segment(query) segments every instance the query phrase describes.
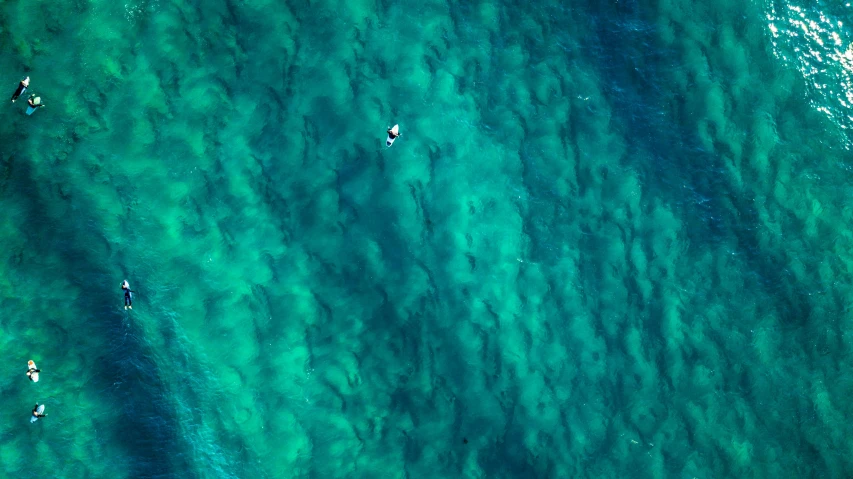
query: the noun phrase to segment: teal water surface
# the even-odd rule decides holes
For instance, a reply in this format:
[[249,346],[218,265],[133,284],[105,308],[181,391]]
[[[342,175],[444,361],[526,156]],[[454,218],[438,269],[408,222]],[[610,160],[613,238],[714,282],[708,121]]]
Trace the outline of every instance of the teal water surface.
[[[163,0],[48,2],[14,0],[0,4],[0,72],[10,95],[23,74],[47,106],[26,117],[23,102],[7,103],[0,131],[0,239],[6,259],[0,262],[0,468],[5,478],[125,478],[570,478],[849,477],[853,469],[850,387],[853,242],[848,129],[853,125],[853,18],[844,2],[633,0],[614,2],[441,2],[209,0],[193,3]],[[124,311],[119,283],[126,278],[137,292],[133,311]],[[45,403],[49,416],[30,425],[29,412],[36,401]],[[404,136],[385,148],[385,129],[398,122]],[[43,370],[39,384],[26,381],[28,358]]]

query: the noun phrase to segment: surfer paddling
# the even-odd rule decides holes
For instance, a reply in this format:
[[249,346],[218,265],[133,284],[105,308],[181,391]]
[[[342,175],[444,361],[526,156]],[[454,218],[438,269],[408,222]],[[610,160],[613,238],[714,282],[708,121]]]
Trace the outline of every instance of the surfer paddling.
[[21,81],[20,81],[18,86],[11,98],[11,102],[15,102],[19,97],[21,95],[27,90],[30,80],[28,76]]
[[36,403],[32,411],[32,415],[31,422],[35,422],[38,418],[46,417],[48,415],[42,411],[44,411],[44,407],[42,404],[41,408],[38,403]]
[[38,383],[40,370],[35,365],[34,361],[30,360],[28,362],[28,368],[27,375],[31,381]]
[[37,109],[45,106],[41,101],[40,97],[38,97],[33,93],[28,100],[28,105],[27,114],[30,115]]
[[124,280],[121,286],[124,293],[125,309],[132,309],[132,295],[133,291],[130,289],[128,281]]
[[390,147],[396,139],[401,135],[399,132],[399,125],[395,125],[387,130],[388,137],[386,140],[386,146]]

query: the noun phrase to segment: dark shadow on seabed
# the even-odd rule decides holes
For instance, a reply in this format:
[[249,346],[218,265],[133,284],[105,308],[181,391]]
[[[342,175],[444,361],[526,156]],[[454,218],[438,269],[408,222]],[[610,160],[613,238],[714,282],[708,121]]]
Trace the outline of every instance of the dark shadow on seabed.
[[[61,185],[36,179],[29,161],[16,158],[12,160],[5,195],[24,197],[29,210],[27,223],[21,227],[29,237],[29,247],[36,252],[56,253],[61,261],[61,268],[70,283],[78,286],[82,291],[68,307],[91,315],[93,326],[85,330],[69,330],[68,335],[87,334],[99,336],[100,349],[108,352],[89,364],[99,365],[97,371],[79,371],[82,376],[89,376],[104,397],[94,400],[109,412],[109,422],[98,426],[98,430],[109,431],[106,437],[98,431],[99,441],[114,441],[123,446],[129,465],[131,477],[150,478],[195,477],[187,458],[190,451],[176,434],[178,417],[166,401],[166,390],[159,378],[158,369],[134,321],[123,322],[119,310],[121,303],[120,279],[98,265],[104,260],[92,258],[92,247],[104,252],[104,258],[109,256],[107,241],[97,235],[97,221],[88,215],[82,196],[68,190],[67,195],[75,203],[76,209],[57,195]],[[54,216],[46,213],[56,208],[47,208],[47,202],[54,206],[61,201],[65,206],[63,214]],[[56,411],[50,419],[56,423],[61,419],[62,411]]]
[[[660,42],[654,10],[642,9],[637,2],[624,2],[617,5],[595,4],[590,20],[598,33],[591,45],[603,58],[602,77],[609,80],[607,95],[623,125],[630,125],[634,135],[625,135],[632,151],[648,152],[650,162],[634,162],[631,167],[643,173],[644,183],[653,186],[656,195],[664,195],[668,204],[676,205],[689,227],[686,231],[695,244],[718,243],[734,236],[738,253],[748,266],[745,284],[755,291],[755,297],[772,299],[766,306],[777,316],[781,327],[790,341],[807,344],[818,325],[811,321],[813,312],[821,309],[820,298],[809,293],[821,280],[817,273],[822,255],[799,258],[805,262],[813,262],[807,270],[808,278],[796,277],[790,270],[792,251],[777,249],[762,240],[763,228],[751,191],[734,183],[725,163],[742,154],[744,172],[753,147],[748,138],[741,152],[736,152],[711,129],[715,149],[708,151],[697,136],[705,117],[689,107],[687,96],[705,93],[695,83],[693,91],[674,92],[670,87],[676,83],[672,72],[682,67],[683,52]],[[745,370],[742,378],[731,377],[725,393],[743,397],[760,411],[759,399],[748,386],[760,381],[765,373],[759,370]],[[789,449],[793,459],[791,468],[805,462],[827,474],[821,453],[810,445],[800,443]],[[759,422],[764,434],[780,437],[790,436],[792,428],[804,434],[805,430],[796,425],[763,417]],[[752,118],[747,106],[735,102],[734,111],[727,112],[728,120],[748,135],[752,134]],[[784,141],[784,135],[772,162],[791,161],[791,155],[808,157],[808,146]],[[766,51],[753,60],[753,67],[768,78],[783,74]],[[801,106],[792,105],[789,99],[782,99],[777,108],[802,108],[803,123],[821,123],[804,101]],[[808,398],[786,393],[788,407],[801,411],[808,408]],[[751,322],[732,321],[730,327],[746,332],[754,327]],[[731,85],[723,71],[716,73],[727,95]],[[784,219],[794,228],[801,228],[802,224],[789,211]],[[804,98],[808,94],[799,83],[791,98]],[[747,28],[748,22],[745,17],[733,20],[736,28]],[[709,60],[711,72],[722,67],[713,56]],[[734,361],[727,366],[732,372],[740,369],[741,365]],[[665,368],[666,358],[662,355],[658,362]],[[632,21],[638,28],[625,28]]]

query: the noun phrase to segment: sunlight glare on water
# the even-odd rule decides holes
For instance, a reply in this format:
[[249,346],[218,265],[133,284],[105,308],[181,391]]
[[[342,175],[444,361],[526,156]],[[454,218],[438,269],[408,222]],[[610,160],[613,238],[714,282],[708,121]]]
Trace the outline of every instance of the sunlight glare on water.
[[[780,8],[776,2],[770,2],[767,17],[774,56],[795,67],[803,76],[811,87],[814,93],[810,101],[813,107],[829,116],[843,129],[849,129],[853,124],[853,114],[850,110],[853,105],[853,46],[848,28],[837,12],[828,13],[817,8],[808,8],[783,3]],[[843,14],[850,9],[849,4],[845,4]]]

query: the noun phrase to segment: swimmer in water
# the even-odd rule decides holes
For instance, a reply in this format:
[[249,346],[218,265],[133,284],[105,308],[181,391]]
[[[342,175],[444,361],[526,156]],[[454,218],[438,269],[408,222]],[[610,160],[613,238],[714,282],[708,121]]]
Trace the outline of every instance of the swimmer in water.
[[23,80],[19,84],[11,98],[11,102],[15,102],[18,98],[21,95],[27,90],[30,80],[28,76]]
[[129,284],[127,280],[124,280],[121,287],[124,292],[125,309],[132,309],[132,295],[133,291],[129,289]]
[[37,419],[38,418],[46,417],[48,415],[45,413],[39,413],[38,410],[39,406],[37,402],[32,411],[32,416]]

